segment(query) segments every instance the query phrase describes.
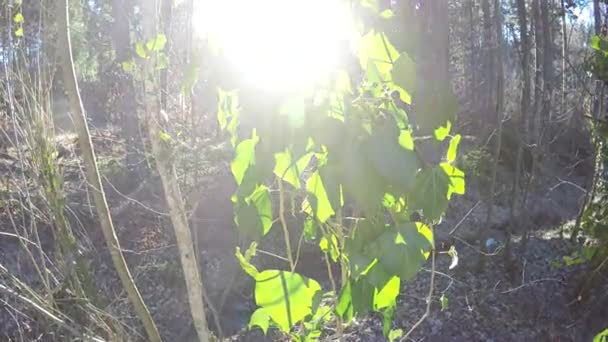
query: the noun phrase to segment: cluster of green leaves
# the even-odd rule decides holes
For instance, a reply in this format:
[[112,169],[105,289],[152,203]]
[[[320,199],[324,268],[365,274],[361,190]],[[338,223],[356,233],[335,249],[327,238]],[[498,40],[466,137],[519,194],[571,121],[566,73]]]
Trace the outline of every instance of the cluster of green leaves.
[[13,16],[13,20],[15,25],[15,29],[14,33],[16,37],[23,37],[24,33],[23,25],[24,21],[24,17],[22,13],[18,12]]
[[[461,135],[450,136],[451,125],[449,119],[456,111],[454,96],[448,92],[449,85],[441,85],[442,92],[431,98],[417,97],[416,65],[408,53],[397,51],[384,31],[370,25],[362,33],[358,56],[364,78],[356,81],[345,70],[337,70],[314,89],[285,97],[270,116],[272,125],[258,125],[245,135],[238,130],[242,115],[249,114],[239,104],[237,91],[219,90],[218,117],[220,127],[230,133],[235,155],[230,168],[239,187],[233,197],[236,222],[241,232],[258,241],[268,234],[274,222],[270,185],[278,179],[291,187],[290,193],[299,192],[305,196],[299,213],[305,217],[303,230],[307,238],[316,240],[327,258],[342,265],[342,281],[335,290],[324,294],[318,282],[291,271],[272,269],[259,271],[250,262],[255,253],[255,244],[244,254],[236,253],[244,270],[255,280],[255,300],[259,308],[251,317],[250,326],[257,326],[266,331],[271,324],[290,334],[297,325],[300,333],[291,335],[296,340],[315,340],[321,333],[322,326],[332,319],[348,323],[356,316],[372,311],[384,313],[384,334],[394,340],[400,336],[400,330],[392,330],[392,318],[402,282],[413,279],[434,249],[433,225],[441,219],[453,194],[465,194],[464,173],[454,165]],[[427,133],[438,143],[445,142],[447,146],[441,161],[433,165],[422,159],[418,146],[421,135]],[[362,1],[361,5],[383,20],[390,18],[391,14],[369,5],[370,1]],[[415,126],[402,104],[416,102],[418,114]],[[348,222],[343,219],[345,212],[360,218]]]
[[[595,197],[591,200],[584,213],[581,221],[584,231],[598,241],[596,245],[589,247],[587,245],[583,251],[584,261],[590,260],[597,251],[602,251],[601,255],[608,251],[608,182],[604,170],[599,172],[599,176],[595,181]],[[604,81],[608,81],[608,41],[605,36],[594,35],[591,40],[591,49],[595,51],[595,59],[593,72],[596,78]],[[592,121],[592,130],[594,139],[597,143],[597,152],[596,168],[604,169],[608,163],[608,148],[606,144],[608,141],[608,124],[603,117]],[[574,260],[579,261],[576,257]]]
[[[134,48],[136,55],[142,59],[150,59],[154,53],[155,55],[156,70],[167,69],[169,61],[167,56],[164,50],[167,43],[167,39],[165,35],[160,33],[155,37],[151,38],[144,42],[136,42]],[[135,76],[139,73],[136,72],[137,65],[133,60],[121,61],[122,70]]]
[[594,35],[591,40],[590,46],[595,52],[593,66],[593,72],[597,78],[601,80],[608,81],[608,40],[604,37],[598,35]]

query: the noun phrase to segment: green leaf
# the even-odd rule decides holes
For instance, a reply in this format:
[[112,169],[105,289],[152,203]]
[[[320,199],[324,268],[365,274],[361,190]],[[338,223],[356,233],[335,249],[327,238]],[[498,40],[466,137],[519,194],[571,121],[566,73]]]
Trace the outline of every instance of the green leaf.
[[402,100],[407,103],[411,103],[411,94],[413,94],[416,88],[416,65],[407,53],[402,53],[395,62],[391,71],[392,81],[400,87],[397,89],[400,93]]
[[335,212],[331,204],[321,176],[319,175],[319,171],[315,171],[310,177],[307,181],[306,186],[307,191],[314,197],[309,199],[310,204],[312,207],[314,215],[320,223],[326,222],[329,218],[335,214]]
[[445,140],[446,137],[449,136],[451,128],[452,125],[450,120],[448,120],[445,125],[446,126],[440,126],[439,128],[435,129],[434,135],[435,135],[436,140],[441,141]]
[[293,186],[294,188],[299,189],[300,187],[300,176],[302,172],[309,163],[313,153],[307,153],[298,160],[297,162],[292,160],[292,156],[291,151],[287,150],[283,152],[275,153],[275,163],[274,174],[279,178]]
[[448,196],[450,196],[450,179],[442,167],[424,168],[416,175],[416,179],[412,191],[408,197],[409,208],[411,211],[422,210],[424,216],[434,221],[441,218],[448,206]]
[[255,266],[251,262],[252,257],[255,256],[256,252],[257,243],[253,241],[244,256],[240,251],[240,247],[237,246],[236,249],[235,255],[239,261],[242,269],[249,275],[253,278],[256,278],[259,272]]
[[390,331],[387,338],[388,338],[389,342],[393,342],[399,339],[403,336],[403,330],[401,329],[395,329]]
[[382,32],[371,31],[361,38],[360,44],[359,57],[360,63],[362,68],[369,73],[369,67],[371,66],[377,69],[373,72],[385,81],[391,81],[391,71],[393,67],[393,63],[400,57],[399,53],[391,43],[386,35]]
[[464,172],[450,164],[446,163],[441,163],[440,166],[449,178],[449,185],[447,195],[447,200],[451,199],[452,194],[456,194],[463,195],[465,194],[465,176]]
[[392,329],[394,313],[395,313],[395,306],[390,306],[382,312],[383,316],[383,335],[387,337]]
[[344,285],[341,291],[335,308],[336,314],[340,317],[346,322],[350,322],[354,316],[354,310],[352,302],[352,294],[350,282]]
[[601,39],[598,35],[594,35],[591,39],[591,48],[595,50],[601,51],[600,45],[600,41]]
[[452,121],[458,109],[458,100],[454,94],[449,83],[439,81],[425,80],[425,83],[420,82],[417,84],[415,96],[416,102],[415,121],[419,127],[421,135],[432,134],[436,128],[442,125],[446,125],[448,120]]
[[271,197],[268,188],[264,186],[259,186],[255,192],[247,199],[249,202],[255,206],[257,213],[262,225],[262,229],[263,235],[267,234],[271,228],[273,219],[272,204]]
[[428,227],[420,223],[406,223],[398,226],[384,233],[375,241],[369,243],[369,251],[378,258],[379,262],[388,273],[395,275],[404,280],[411,280],[417,273],[424,263],[428,256],[432,241],[432,233]]
[[264,308],[258,308],[251,316],[249,321],[248,328],[251,329],[256,326],[260,328],[266,336],[267,331],[269,327],[271,317],[266,311]]
[[380,4],[379,0],[361,0],[361,7],[369,9],[376,13],[379,12],[380,8]]
[[380,13],[380,18],[385,19],[390,19],[394,17],[394,12],[390,9],[386,9]]
[[236,141],[237,128],[239,124],[240,118],[238,95],[237,91],[225,91],[219,88],[218,89],[218,122],[221,129],[226,130],[232,135],[232,144],[235,145]]
[[24,17],[22,13],[21,12],[14,14],[13,21],[17,24],[19,24],[24,22]]
[[391,133],[390,123],[378,128],[365,146],[366,156],[377,173],[382,176],[384,181],[399,191],[406,192],[410,190],[414,181],[418,165],[418,161],[416,155],[413,151],[402,148],[399,142],[399,138]]
[[399,137],[399,145],[405,149],[413,151],[414,149],[414,143],[411,132],[410,130],[401,130]]
[[162,141],[167,142],[167,143],[171,141],[172,138],[171,137],[169,134],[163,131],[160,131],[159,133],[159,137]]
[[267,270],[262,272],[256,277],[255,294],[256,304],[264,309],[264,310],[282,331],[289,332],[291,327],[312,313],[313,299],[317,292],[321,290],[320,285],[314,280],[302,276],[296,273],[276,270]]
[[360,278],[352,283],[352,300],[353,310],[355,315],[365,314],[369,312],[373,309],[375,290],[374,286],[369,283],[365,278]]
[[604,342],[608,341],[608,329],[606,329],[598,334],[594,337],[593,342]]
[[255,149],[259,140],[258,136],[253,138],[244,140],[239,143],[236,148],[234,160],[231,163],[231,169],[235,179],[238,185],[241,185],[245,173],[249,167],[255,164]]
[[395,276],[391,278],[381,290],[377,290],[374,299],[374,310],[378,311],[385,308],[396,305],[396,299],[399,293],[400,289],[400,278]]
[[304,222],[304,236],[307,242],[308,241],[312,241],[316,239],[318,228],[318,227],[315,221],[311,217],[307,217]]
[[146,49],[149,51],[159,51],[163,50],[167,42],[167,39],[165,35],[161,33],[158,33],[156,37],[149,39],[146,43]]
[[458,134],[457,135],[451,138],[447,152],[447,159],[448,163],[452,163],[456,160],[458,147],[461,140],[461,136],[462,135]]
[[338,243],[337,236],[336,238],[335,234],[330,234],[330,238],[328,240],[327,236],[323,236],[319,243],[319,246],[321,250],[322,251],[329,254],[333,262],[337,262],[340,253]]
[[126,60],[128,61],[123,61],[121,64],[122,69],[127,73],[133,73],[135,70],[135,62],[134,64],[132,60]]
[[447,296],[446,298],[445,294],[442,294],[440,298],[441,307],[441,311],[444,311],[448,309],[449,302]]
[[20,27],[15,30],[15,36],[18,37],[22,37],[24,35],[24,31],[23,27]]
[[135,46],[135,51],[138,56],[143,59],[145,59],[149,58],[143,43],[136,43]]

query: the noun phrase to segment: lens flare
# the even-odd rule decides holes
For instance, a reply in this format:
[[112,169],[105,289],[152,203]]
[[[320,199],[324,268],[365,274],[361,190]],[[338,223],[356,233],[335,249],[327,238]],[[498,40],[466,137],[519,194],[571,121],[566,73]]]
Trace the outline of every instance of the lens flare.
[[243,80],[257,87],[272,91],[286,91],[306,88],[321,80],[338,65],[344,53],[355,41],[357,34],[350,10],[344,1],[336,0],[236,0],[232,1],[220,0],[200,0],[194,14],[196,31],[201,36],[208,39],[214,45],[220,48],[224,55],[237,70]]

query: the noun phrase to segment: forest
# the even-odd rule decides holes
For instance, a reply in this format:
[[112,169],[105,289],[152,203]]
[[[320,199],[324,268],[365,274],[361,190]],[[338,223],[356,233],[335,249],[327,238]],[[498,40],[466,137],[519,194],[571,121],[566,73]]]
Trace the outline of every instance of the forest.
[[331,341],[350,342],[383,341],[608,341],[608,0],[0,0],[0,341],[203,341]]

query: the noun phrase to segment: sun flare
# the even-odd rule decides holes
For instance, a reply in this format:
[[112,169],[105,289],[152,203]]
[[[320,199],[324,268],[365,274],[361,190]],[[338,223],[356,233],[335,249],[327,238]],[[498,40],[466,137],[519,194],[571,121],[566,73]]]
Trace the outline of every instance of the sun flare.
[[235,68],[244,81],[264,90],[273,91],[290,91],[307,87],[322,79],[339,64],[346,48],[352,47],[357,37],[355,26],[349,8],[341,0],[266,0],[262,1],[240,0],[201,0],[195,12],[195,27],[198,34],[208,39],[221,49],[224,55]]

